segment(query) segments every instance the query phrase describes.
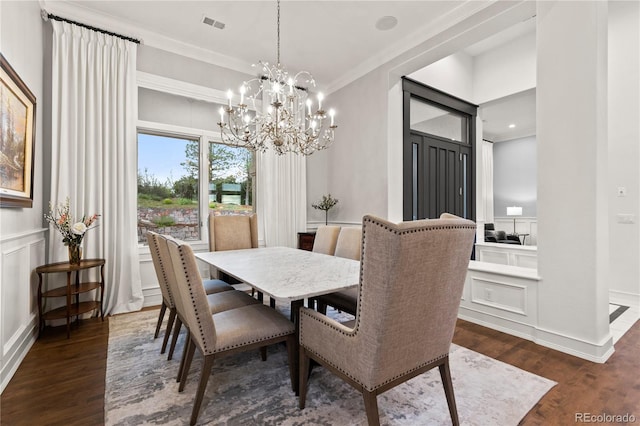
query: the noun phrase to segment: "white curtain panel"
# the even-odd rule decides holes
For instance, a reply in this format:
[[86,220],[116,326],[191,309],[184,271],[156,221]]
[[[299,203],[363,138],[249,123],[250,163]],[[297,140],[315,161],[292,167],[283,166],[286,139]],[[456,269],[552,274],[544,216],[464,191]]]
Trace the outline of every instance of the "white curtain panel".
[[484,215],[484,219],[485,223],[494,223],[494,202],[493,179],[493,143],[483,140],[482,143],[482,163],[483,169],[482,180],[483,198],[482,202]]
[[[83,243],[83,258],[106,258],[104,307],[106,315],[140,310],[143,303],[137,245],[137,162],[136,133],[137,111],[136,58],[137,44],[64,22],[51,21],[53,28],[52,55],[52,109],[51,202],[56,203],[70,198],[72,215],[79,219],[85,214],[99,213],[101,217],[85,235]],[[67,249],[53,232],[49,242],[49,261],[67,260]]]
[[257,176],[256,207],[261,232],[266,246],[276,246],[297,247],[297,232],[306,231],[306,156],[288,153],[283,155],[279,155],[270,150],[263,153],[257,153],[256,170]]

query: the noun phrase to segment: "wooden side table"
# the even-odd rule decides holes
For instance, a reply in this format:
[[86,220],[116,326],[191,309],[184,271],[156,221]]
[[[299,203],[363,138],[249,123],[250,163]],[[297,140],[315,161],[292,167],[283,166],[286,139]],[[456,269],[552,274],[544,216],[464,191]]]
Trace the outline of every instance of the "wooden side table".
[[298,248],[303,250],[312,251],[316,232],[315,231],[311,232],[298,232]]
[[[68,262],[60,262],[43,265],[36,268],[36,272],[39,278],[38,293],[39,328],[39,335],[45,325],[45,320],[49,320],[66,318],[67,334],[68,339],[70,336],[70,326],[71,318],[75,316],[77,321],[80,314],[99,309],[102,321],[104,321],[103,303],[104,295],[104,271],[105,259],[87,259],[81,261],[79,265],[73,265]],[[60,287],[49,290],[42,293],[43,274],[49,274],[50,273],[67,273],[67,282],[65,287]],[[43,298],[49,297],[66,297],[66,305],[43,313]],[[80,271],[90,269],[96,267],[100,267],[100,282],[80,282]],[[100,287],[100,296],[99,301],[96,300],[79,302],[79,294],[98,289]],[[72,296],[75,296],[75,301],[72,302]],[[72,281],[72,276],[75,272],[75,277]]]

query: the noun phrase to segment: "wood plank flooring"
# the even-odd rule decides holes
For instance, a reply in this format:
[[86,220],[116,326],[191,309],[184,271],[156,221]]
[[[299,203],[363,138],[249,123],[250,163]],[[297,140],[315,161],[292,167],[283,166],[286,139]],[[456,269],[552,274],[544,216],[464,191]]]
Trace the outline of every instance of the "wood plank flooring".
[[[616,351],[606,364],[597,364],[540,346],[528,341],[464,321],[459,319],[453,342],[559,383],[540,401],[522,421],[521,425],[559,425],[574,424],[576,413],[607,414],[633,414],[640,422],[640,355],[640,321],[616,344]],[[0,424],[13,426],[26,425],[102,425],[104,421],[104,384],[108,335],[108,320],[91,319],[72,329],[71,339],[67,340],[64,327],[48,328],[30,351],[0,398]]]

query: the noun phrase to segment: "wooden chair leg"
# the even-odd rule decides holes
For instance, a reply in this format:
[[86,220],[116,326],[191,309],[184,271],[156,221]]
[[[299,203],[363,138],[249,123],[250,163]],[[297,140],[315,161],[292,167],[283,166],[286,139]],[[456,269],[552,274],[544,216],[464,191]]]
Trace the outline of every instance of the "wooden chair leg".
[[368,423],[369,426],[380,426],[378,407],[377,402],[377,394],[363,390],[363,394],[364,402]]
[[317,311],[323,314],[324,315],[326,315],[327,309],[327,304],[324,303],[319,300],[317,300]]
[[[179,368],[177,377],[176,378],[176,382],[180,382],[184,368],[185,362],[186,362],[186,358],[189,348],[192,343],[190,338],[187,338],[185,342],[185,343],[182,354]],[[189,335],[189,333],[186,334]]]
[[172,359],[176,344],[180,331],[182,324],[182,322],[179,317],[176,317],[175,325],[173,333],[172,339],[168,356],[167,360],[172,360]]
[[271,297],[269,303],[270,301],[270,307],[275,309],[276,307],[276,301],[275,299]]
[[170,313],[166,329],[161,350],[161,354],[164,354],[166,350],[167,345],[174,323],[176,316],[176,312],[175,307],[170,310]]
[[267,347],[265,346],[260,348],[261,359],[262,361],[266,361],[267,359]]
[[160,309],[159,316],[154,336],[154,339],[158,337],[161,327],[166,309],[167,307],[163,300],[163,302]]
[[[193,358],[195,350],[196,345],[194,342],[190,342],[187,353],[184,355],[186,356],[185,361],[180,379],[179,392],[183,391],[186,385],[188,374]],[[188,339],[191,339],[190,335]]]
[[204,394],[211,372],[214,360],[214,355],[208,355],[204,357],[202,370],[192,413],[190,425],[195,425],[197,421]]
[[309,359],[304,348],[301,345],[299,348],[299,379],[298,377],[299,383],[298,391],[299,393],[299,408],[304,410],[306,402],[307,385],[309,366]]
[[439,369],[446,396],[448,406],[450,413],[451,418],[453,426],[457,426],[460,424],[459,421],[455,399],[453,386],[449,366],[449,360],[447,356],[443,363],[439,365]]

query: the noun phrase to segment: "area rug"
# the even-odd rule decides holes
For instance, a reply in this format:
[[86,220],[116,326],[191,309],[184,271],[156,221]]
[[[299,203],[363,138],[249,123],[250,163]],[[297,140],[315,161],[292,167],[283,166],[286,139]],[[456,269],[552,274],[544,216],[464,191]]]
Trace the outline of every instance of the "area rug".
[[[291,390],[285,345],[275,345],[269,349],[267,361],[262,362],[257,350],[216,360],[207,388],[199,418],[198,424],[219,425],[367,425],[362,395],[322,367],[315,367],[309,380],[306,408],[299,411],[297,399]],[[160,354],[162,338],[152,339],[158,311],[144,311],[109,318],[109,336],[105,399],[105,425],[132,425],[153,424],[184,425],[189,423],[202,359],[196,354],[184,392],[179,393],[176,378],[185,332],[181,335],[173,361]],[[517,425],[526,414],[556,383],[453,344],[450,356],[450,365],[460,422],[465,425]],[[380,395],[378,399],[381,425],[447,425],[451,422],[439,373],[436,368]]]

